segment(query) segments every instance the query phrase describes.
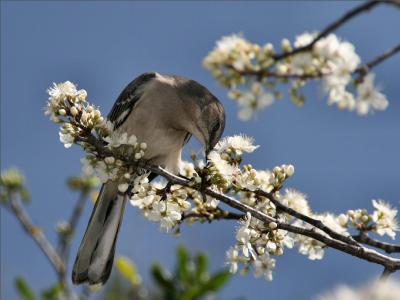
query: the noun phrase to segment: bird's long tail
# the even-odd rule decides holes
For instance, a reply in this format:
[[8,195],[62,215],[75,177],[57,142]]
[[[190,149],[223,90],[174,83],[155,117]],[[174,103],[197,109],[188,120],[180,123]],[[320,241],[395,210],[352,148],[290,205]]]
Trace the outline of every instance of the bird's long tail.
[[105,283],[109,277],[111,272],[114,258],[115,248],[116,242],[124,211],[127,197],[118,193],[118,183],[110,181],[102,186],[101,190],[93,210],[84,236],[79,248],[77,256],[73,267],[72,280],[74,284],[79,284],[85,282],[92,284]]

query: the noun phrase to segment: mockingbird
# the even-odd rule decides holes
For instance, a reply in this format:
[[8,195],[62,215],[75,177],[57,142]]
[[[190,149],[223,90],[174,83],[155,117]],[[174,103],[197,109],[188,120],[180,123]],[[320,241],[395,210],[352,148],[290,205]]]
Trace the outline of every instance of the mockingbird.
[[[138,141],[147,143],[144,159],[152,164],[161,166],[175,174],[179,173],[182,150],[193,134],[201,142],[206,154],[213,149],[223,133],[225,122],[224,108],[216,97],[205,87],[193,80],[177,76],[169,76],[156,73],[146,73],[141,75],[128,84],[117,99],[107,118],[113,123],[115,131],[137,136]],[[116,241],[128,195],[118,193],[118,180],[105,183],[102,187],[91,216],[73,267],[72,279],[75,284],[87,282],[91,284],[105,283],[110,275],[113,263]],[[151,179],[156,176],[150,174]]]

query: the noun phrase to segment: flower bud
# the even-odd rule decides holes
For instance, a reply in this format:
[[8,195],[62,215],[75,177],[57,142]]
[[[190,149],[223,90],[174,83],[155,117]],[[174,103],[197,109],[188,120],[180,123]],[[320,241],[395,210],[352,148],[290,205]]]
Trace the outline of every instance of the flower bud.
[[82,89],[83,90],[79,90],[78,93],[78,99],[81,101],[85,101],[86,97],[87,97],[87,93],[86,90]]
[[121,183],[123,184],[119,184],[118,187],[118,191],[122,193],[126,192],[129,186],[127,183]]
[[276,229],[278,226],[276,222],[270,222],[268,225],[270,229]]
[[140,148],[143,150],[146,150],[147,148],[147,144],[143,142],[143,143],[140,144]]
[[115,162],[115,158],[110,156],[111,157],[106,157],[104,160],[106,164],[113,164]]
[[64,109],[60,109],[58,112],[60,115],[65,116],[66,114],[66,110]]
[[294,173],[294,166],[292,165],[289,165],[285,166],[284,170],[287,176],[292,176]]
[[78,113],[78,109],[74,106],[73,105],[70,109],[70,111],[71,115],[75,117]]

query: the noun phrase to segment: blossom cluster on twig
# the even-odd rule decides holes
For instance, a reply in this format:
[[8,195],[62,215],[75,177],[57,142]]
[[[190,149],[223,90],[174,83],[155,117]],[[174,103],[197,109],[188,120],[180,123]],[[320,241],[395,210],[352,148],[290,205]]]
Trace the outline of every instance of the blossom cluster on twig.
[[[288,163],[269,170],[259,170],[248,164],[243,164],[243,154],[254,152],[257,148],[252,138],[242,135],[226,137],[220,141],[208,156],[206,162],[193,155],[192,162],[183,162],[181,168],[182,180],[173,182],[169,188],[159,182],[149,182],[147,175],[152,171],[169,179],[163,172],[157,173],[159,169],[147,165],[142,158],[147,145],[138,141],[135,137],[115,132],[110,124],[86,102],[86,98],[78,98],[81,93],[71,83],[62,83],[54,86],[49,92],[50,96],[47,114],[51,115],[52,120],[61,123],[61,134],[69,134],[72,138],[60,140],[65,144],[76,143],[82,146],[88,153],[83,162],[84,172],[94,172],[102,181],[113,180],[117,181],[119,191],[130,197],[131,204],[140,209],[145,217],[152,221],[159,222],[160,227],[168,231],[178,230],[182,222],[210,221],[220,219],[238,219],[239,223],[236,233],[236,244],[226,253],[231,272],[237,272],[240,265],[243,272],[253,270],[254,275],[271,279],[277,256],[281,256],[286,248],[298,247],[300,253],[307,255],[309,259],[322,259],[326,245],[324,238],[316,239],[315,236],[333,239],[339,248],[349,245],[363,251],[368,251],[359,245],[352,237],[353,232],[366,234],[373,232],[393,238],[399,228],[396,218],[397,210],[381,200],[373,200],[374,212],[368,213],[366,209],[350,210],[344,214],[336,215],[330,213],[320,214],[312,211],[305,195],[293,189],[283,189],[284,182],[294,174],[294,167]],[[219,201],[225,199],[224,203],[236,208],[233,201],[246,208],[246,214],[236,214],[224,208]],[[77,115],[72,113],[72,106],[79,106]],[[375,261],[386,260],[380,255]],[[258,213],[266,217],[260,220]],[[289,228],[294,228],[293,232],[282,227]],[[91,115],[82,119],[85,114]]]
[[[283,98],[283,94],[280,89],[280,84],[290,84],[290,98],[296,104],[302,106],[306,100],[301,88],[309,81],[315,79],[321,80],[329,105],[335,105],[342,109],[355,111],[360,115],[366,115],[374,111],[386,110],[388,103],[386,97],[374,83],[375,74],[371,73],[364,74],[355,78],[359,70],[361,61],[359,56],[355,51],[354,45],[347,41],[342,40],[332,33],[320,39],[308,50],[289,55],[281,59],[276,56],[277,51],[271,43],[260,45],[249,41],[239,34],[224,37],[216,43],[216,47],[207,56],[203,62],[204,67],[210,70],[217,81],[229,89],[229,97],[236,101],[240,108],[238,115],[241,120],[249,120],[254,114],[258,110],[271,105],[277,99]],[[312,33],[306,32],[296,37],[293,44],[287,39],[283,39],[281,43],[281,52],[290,54],[294,50],[307,46],[318,36],[317,32]]]

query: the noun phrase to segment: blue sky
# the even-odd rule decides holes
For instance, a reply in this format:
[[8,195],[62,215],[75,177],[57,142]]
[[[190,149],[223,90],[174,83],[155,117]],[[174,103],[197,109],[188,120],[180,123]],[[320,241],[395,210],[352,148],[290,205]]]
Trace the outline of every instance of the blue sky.
[[[58,140],[57,127],[43,116],[42,109],[47,98],[45,91],[52,82],[71,80],[88,91],[90,100],[107,112],[124,86],[142,72],[155,70],[161,73],[177,74],[192,78],[207,86],[225,105],[227,112],[226,135],[243,133],[254,136],[260,148],[246,160],[259,168],[270,168],[278,164],[293,163],[297,173],[287,184],[306,193],[314,210],[339,212],[352,208],[371,207],[371,199],[382,198],[399,207],[400,195],[399,175],[400,161],[400,92],[399,77],[400,55],[376,68],[377,77],[390,101],[389,110],[364,118],[327,106],[317,86],[312,85],[306,89],[307,103],[303,108],[297,108],[286,99],[259,113],[256,120],[244,123],[237,120],[235,104],[227,98],[226,93],[201,66],[201,61],[221,36],[241,32],[251,41],[278,44],[283,37],[291,38],[305,31],[319,29],[357,3],[348,1],[333,2],[189,2],[69,2],[1,1],[1,169],[14,165],[24,170],[33,199],[28,209],[34,221],[40,225],[51,240],[55,241],[54,224],[58,220],[67,218],[76,195],[70,193],[64,185],[64,178],[80,172],[81,151],[76,147],[66,150]],[[359,284],[378,275],[382,270],[378,267],[329,249],[323,261],[310,261],[293,249],[278,259],[273,283],[249,276],[234,276],[222,295],[222,299],[236,299],[241,296],[247,299],[306,299],[339,283]],[[136,209],[128,206],[116,253],[128,255],[136,262],[143,277],[149,279],[148,268],[155,259],[172,267],[176,245],[182,243],[194,251],[207,251],[215,269],[223,266],[225,252],[234,242],[235,223],[229,222],[183,226],[180,238],[160,232],[156,225],[144,220]],[[13,278],[23,274],[36,289],[46,287],[54,278],[53,270],[31,240],[27,238],[14,218],[1,210],[1,291],[3,299],[17,299],[13,286]],[[362,59],[367,60],[396,44],[400,25],[398,11],[391,7],[381,7],[354,20],[338,31],[338,35],[354,43]],[[76,251],[91,210],[88,204],[71,251]],[[197,143],[190,143],[189,149],[199,147]]]

